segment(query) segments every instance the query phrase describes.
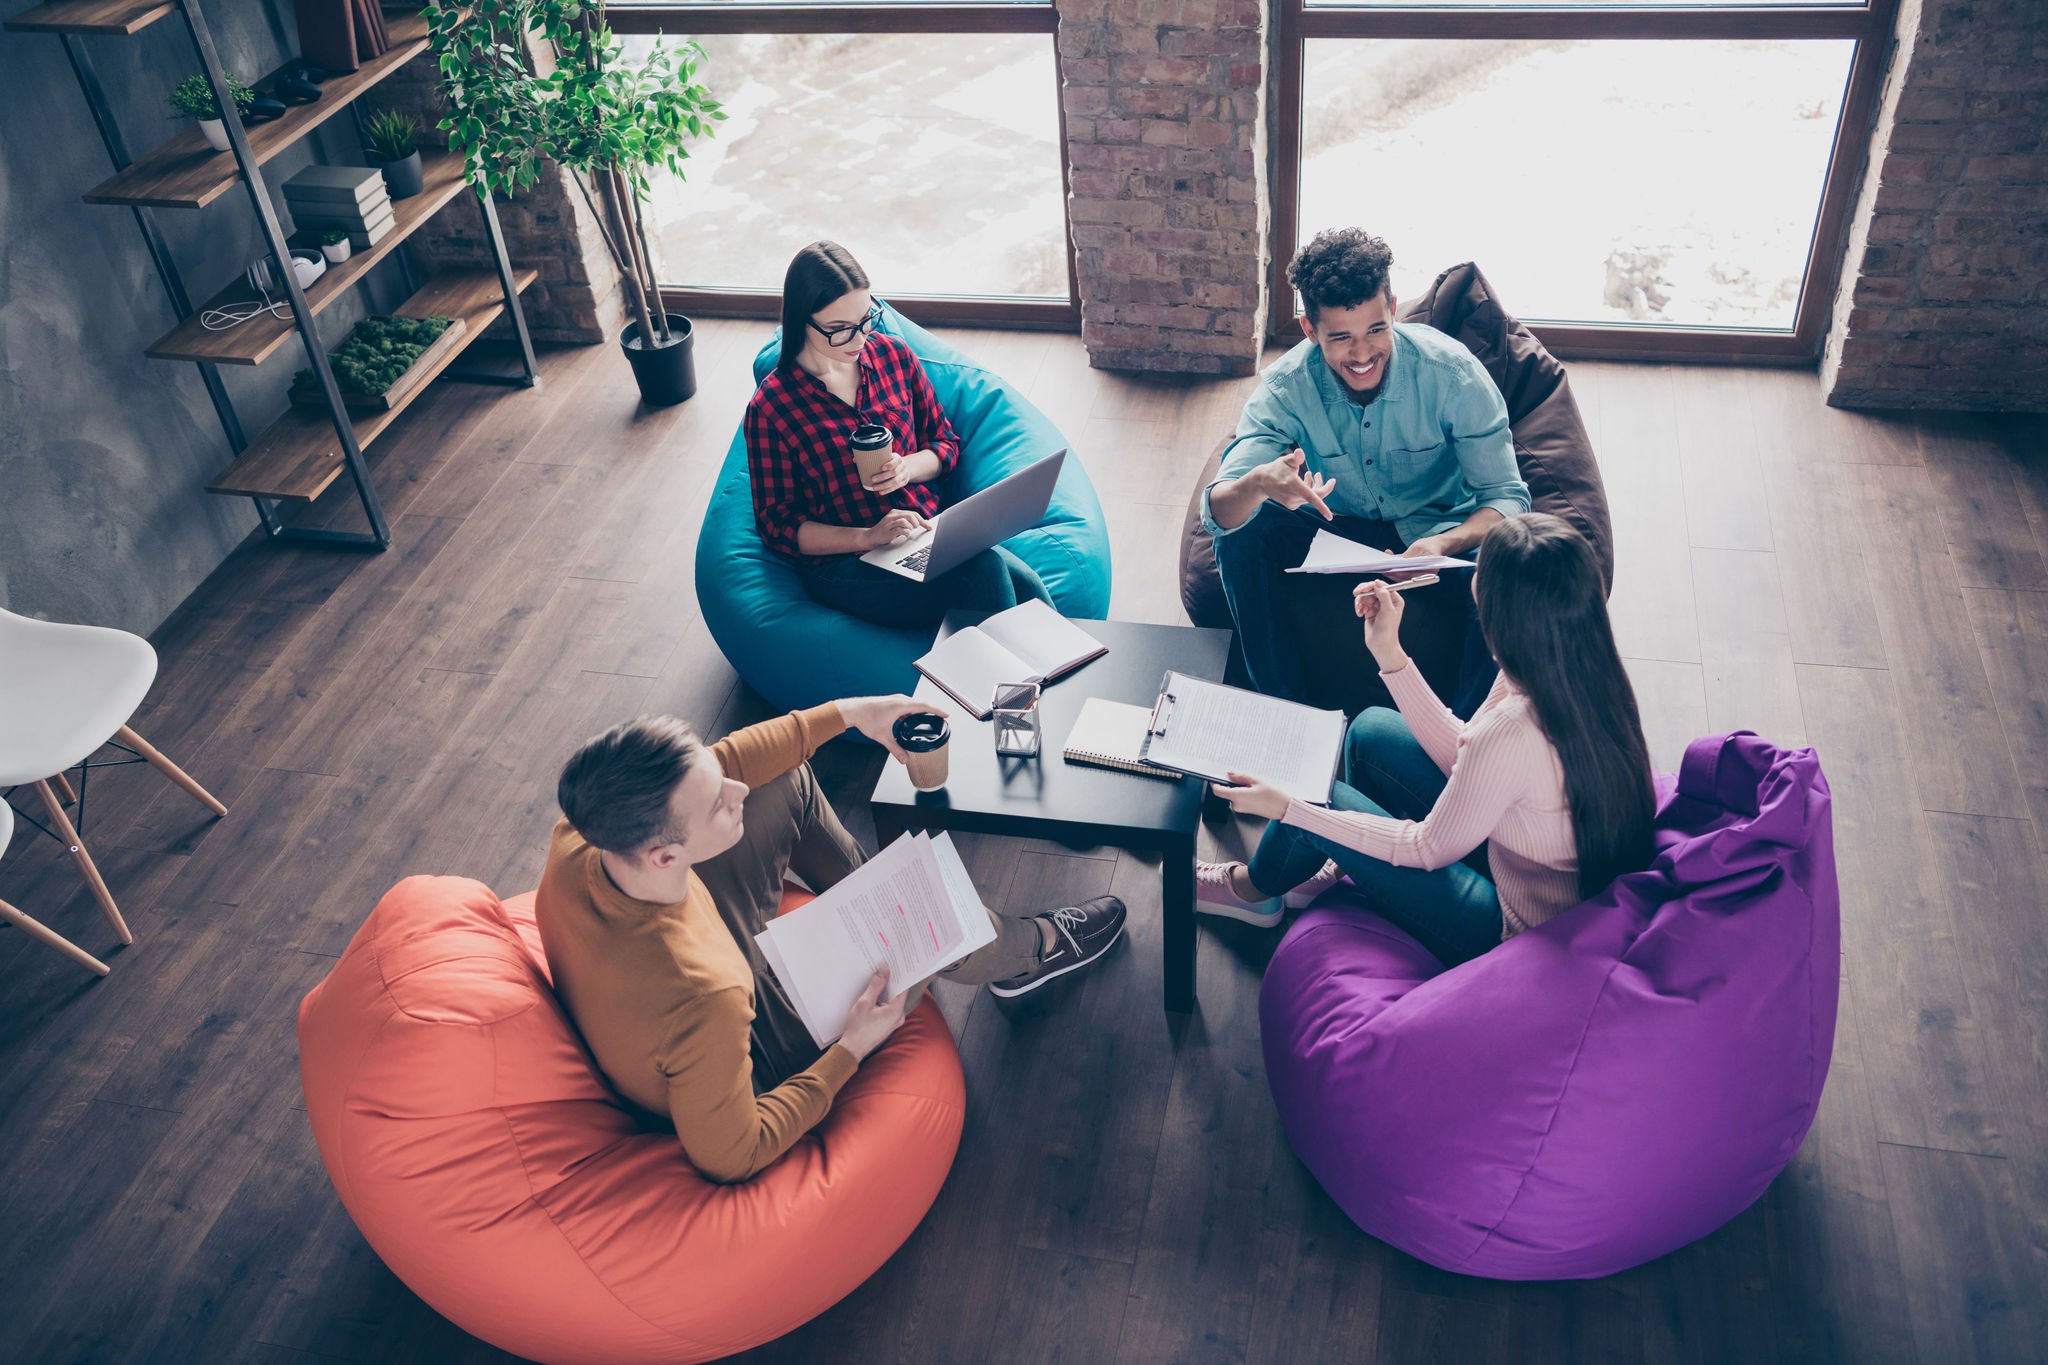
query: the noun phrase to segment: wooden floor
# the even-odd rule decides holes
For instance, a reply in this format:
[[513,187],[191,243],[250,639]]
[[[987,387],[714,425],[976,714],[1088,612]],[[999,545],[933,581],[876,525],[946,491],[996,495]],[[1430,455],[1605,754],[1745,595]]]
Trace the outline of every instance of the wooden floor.
[[[1826,410],[1810,373],[1580,364],[1572,370],[1614,501],[1620,563],[1613,608],[1661,765],[1697,733],[1744,726],[1818,748],[1835,793],[1846,963],[1837,1052],[1818,1122],[1795,1163],[1756,1206],[1700,1245],[1601,1283],[1495,1284],[1438,1273],[1361,1235],[1322,1194],[1287,1149],[1265,1089],[1254,1005],[1272,935],[1235,925],[1201,931],[1199,1014],[1176,1023],[1161,1014],[1157,877],[1132,855],[990,839],[963,841],[990,903],[1026,910],[1113,890],[1132,903],[1130,943],[1096,969],[1014,1005],[952,989],[943,998],[966,1058],[971,1114],[953,1177],[917,1235],[871,1282],[817,1322],[749,1358],[767,1361],[2024,1361],[2048,1354],[2048,466],[2041,424],[1981,419],[1880,420]],[[261,547],[238,554],[160,635],[163,671],[135,725],[233,806],[219,823],[140,767],[94,777],[87,834],[137,933],[119,952],[59,850],[24,830],[0,868],[0,894],[108,957],[114,974],[98,982],[16,932],[0,945],[0,1359],[43,1361],[485,1360],[499,1357],[426,1310],[370,1253],[331,1194],[298,1103],[293,1013],[383,890],[407,872],[464,872],[509,894],[535,882],[557,766],[578,740],[621,718],[664,709],[716,730],[759,714],[703,631],[692,591],[695,530],[744,400],[760,324],[700,326],[701,395],[666,412],[637,410],[626,368],[605,348],[551,354],[536,392],[439,385],[375,451],[396,545],[381,557]],[[1071,336],[957,333],[1046,407],[1083,453],[1109,512],[1120,618],[1178,621],[1175,541],[1190,480],[1247,385],[1146,382],[1092,372]],[[861,751],[825,755],[827,779],[850,799],[875,759]]]

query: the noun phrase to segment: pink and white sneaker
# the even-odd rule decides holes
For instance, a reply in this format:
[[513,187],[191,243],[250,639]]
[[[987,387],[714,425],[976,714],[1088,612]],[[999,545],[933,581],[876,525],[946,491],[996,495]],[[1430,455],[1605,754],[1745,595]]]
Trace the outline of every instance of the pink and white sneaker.
[[1195,865],[1196,913],[1229,918],[1262,927],[1275,927],[1280,924],[1284,911],[1281,898],[1247,899],[1237,894],[1231,883],[1231,873],[1238,863],[1211,863],[1198,860]]
[[1326,860],[1325,864],[1312,878],[1284,894],[1282,901],[1286,909],[1304,909],[1326,890],[1341,882],[1347,882],[1348,878],[1338,867],[1334,860]]

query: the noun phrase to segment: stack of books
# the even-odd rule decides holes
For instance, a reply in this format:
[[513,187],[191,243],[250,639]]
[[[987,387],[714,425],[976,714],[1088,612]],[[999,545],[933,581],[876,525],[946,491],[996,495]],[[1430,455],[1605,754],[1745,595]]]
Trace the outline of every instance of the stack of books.
[[372,167],[309,165],[285,182],[283,190],[294,221],[301,230],[315,235],[331,228],[346,231],[355,250],[368,249],[392,231],[396,220],[381,171]]

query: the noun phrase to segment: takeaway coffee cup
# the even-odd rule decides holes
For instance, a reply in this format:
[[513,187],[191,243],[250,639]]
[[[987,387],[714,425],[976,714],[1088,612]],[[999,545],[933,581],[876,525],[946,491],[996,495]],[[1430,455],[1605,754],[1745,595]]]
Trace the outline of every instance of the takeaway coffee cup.
[[862,423],[854,431],[850,444],[863,484],[867,484],[889,467],[894,455],[893,437],[889,427],[876,423]]
[[950,732],[946,717],[940,713],[912,713],[896,720],[893,726],[894,739],[907,755],[907,771],[914,788],[920,791],[932,791],[945,786],[949,766],[948,747]]

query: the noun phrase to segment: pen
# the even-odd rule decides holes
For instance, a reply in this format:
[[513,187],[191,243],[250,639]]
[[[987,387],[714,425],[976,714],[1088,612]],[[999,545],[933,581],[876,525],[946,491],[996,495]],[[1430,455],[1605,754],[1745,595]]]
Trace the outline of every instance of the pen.
[[[1390,590],[1398,592],[1435,584],[1440,581],[1439,575],[1432,573],[1425,573],[1412,578],[1397,580],[1382,580]],[[1360,589],[1366,586],[1362,584]]]

